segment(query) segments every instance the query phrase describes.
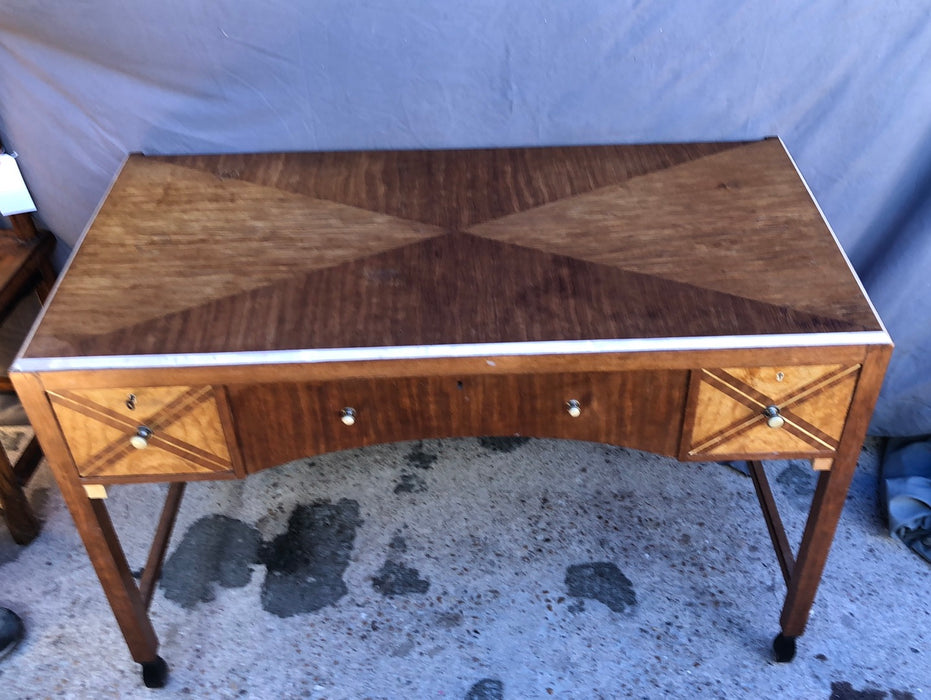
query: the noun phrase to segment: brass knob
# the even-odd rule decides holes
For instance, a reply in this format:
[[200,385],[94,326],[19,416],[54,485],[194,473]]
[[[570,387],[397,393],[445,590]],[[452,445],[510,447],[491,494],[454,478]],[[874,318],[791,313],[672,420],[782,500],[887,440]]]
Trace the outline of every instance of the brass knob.
[[763,412],[768,427],[775,429],[781,428],[785,423],[785,418],[780,413],[778,406],[771,405],[766,407]]
[[581,415],[581,408],[580,404],[578,400],[573,399],[566,402],[566,409],[568,413],[571,417],[576,418]]
[[133,447],[140,450],[148,447],[148,440],[153,434],[152,430],[144,426],[139,426],[134,436],[130,437],[130,442]]
[[350,407],[344,407],[341,412],[341,422],[347,426],[351,426],[355,424],[356,420],[356,410]]

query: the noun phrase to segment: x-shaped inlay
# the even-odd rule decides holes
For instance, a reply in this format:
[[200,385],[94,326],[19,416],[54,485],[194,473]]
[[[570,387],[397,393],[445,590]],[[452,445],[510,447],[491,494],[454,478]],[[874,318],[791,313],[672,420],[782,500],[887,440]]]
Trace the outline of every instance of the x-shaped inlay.
[[229,471],[231,467],[230,459],[212,453],[166,432],[169,427],[190,414],[201,405],[214,400],[212,388],[208,387],[192,387],[167,403],[153,413],[138,419],[131,418],[67,390],[60,390],[50,394],[53,403],[121,431],[121,438],[111,442],[88,459],[82,471],[85,476],[94,476],[105,472],[113,465],[133,453],[136,448],[130,442],[129,437],[135,434],[139,427],[143,426],[151,432],[147,439],[149,448],[157,448],[207,470],[216,472]]
[[842,382],[860,370],[859,365],[835,369],[779,397],[769,396],[723,369],[701,369],[702,381],[750,410],[749,415],[744,415],[704,437],[702,441],[692,447],[692,454],[711,451],[740,435],[765,423],[767,419],[766,409],[773,407],[778,410],[778,415],[784,419],[784,423],[776,429],[783,430],[819,451],[836,451],[840,435],[830,435],[805,419],[795,410],[807,401]]

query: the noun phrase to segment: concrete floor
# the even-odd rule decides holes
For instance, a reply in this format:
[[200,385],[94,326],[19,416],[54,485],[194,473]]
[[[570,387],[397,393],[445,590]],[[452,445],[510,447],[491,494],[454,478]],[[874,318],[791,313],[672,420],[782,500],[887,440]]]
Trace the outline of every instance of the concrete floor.
[[[394,444],[332,454],[279,467],[238,482],[189,484],[151,614],[171,673],[166,689],[144,689],[47,467],[42,467],[29,490],[45,525],[38,540],[17,548],[0,525],[0,604],[19,611],[29,635],[14,654],[0,662],[0,698],[585,698],[918,698],[931,696],[931,583],[928,566],[885,532],[876,497],[878,449],[871,443],[864,452],[808,629],[793,664],[772,663],[770,650],[785,589],[748,476],[722,464],[688,464],[620,448],[568,441],[459,439]],[[112,487],[108,504],[132,566],[141,567],[165,486]],[[796,543],[815,476],[806,462],[778,462],[767,465],[774,490]]]

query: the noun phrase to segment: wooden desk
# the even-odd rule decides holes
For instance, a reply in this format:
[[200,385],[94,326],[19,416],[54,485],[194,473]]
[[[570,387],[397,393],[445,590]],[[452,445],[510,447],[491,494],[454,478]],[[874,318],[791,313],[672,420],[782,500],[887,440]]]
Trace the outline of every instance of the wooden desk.
[[[788,661],[804,629],[892,345],[780,140],[743,143],[416,152],[324,153],[128,158],[14,368],[13,381],[38,434],[145,684],[160,686],[168,673],[146,610],[185,482],[198,479],[235,479],[300,457],[387,441],[454,436],[521,435],[597,441],[646,450],[686,461],[747,459],[788,587],[775,654]],[[174,481],[141,583],[133,579],[99,492],[105,485],[141,481]],[[797,557],[789,546],[758,460],[808,457],[821,474]]]

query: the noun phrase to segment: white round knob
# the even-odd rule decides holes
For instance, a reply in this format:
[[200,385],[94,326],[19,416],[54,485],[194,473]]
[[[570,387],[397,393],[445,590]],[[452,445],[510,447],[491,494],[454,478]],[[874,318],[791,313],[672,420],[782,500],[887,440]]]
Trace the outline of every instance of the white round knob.
[[153,434],[151,430],[144,426],[140,426],[137,431],[130,439],[130,444],[136,449],[144,449],[148,447],[148,440]]
[[581,415],[581,407],[579,401],[572,399],[574,400],[569,400],[566,404],[566,409],[568,413],[571,417],[576,418]]
[[347,426],[351,426],[355,424],[356,420],[356,413],[354,409],[350,407],[347,407],[341,410],[341,422]]
[[769,406],[764,409],[763,414],[766,419],[767,426],[773,429],[778,429],[784,426],[785,420],[781,414],[779,408],[775,406]]

